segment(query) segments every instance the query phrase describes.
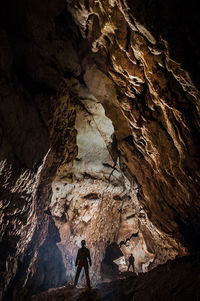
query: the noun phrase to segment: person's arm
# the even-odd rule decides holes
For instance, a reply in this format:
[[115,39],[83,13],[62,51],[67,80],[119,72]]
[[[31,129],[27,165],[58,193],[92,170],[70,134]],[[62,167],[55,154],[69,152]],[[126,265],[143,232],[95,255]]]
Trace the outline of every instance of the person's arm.
[[76,256],[75,266],[77,266],[79,260],[80,254],[78,253],[80,253],[78,249],[77,258]]

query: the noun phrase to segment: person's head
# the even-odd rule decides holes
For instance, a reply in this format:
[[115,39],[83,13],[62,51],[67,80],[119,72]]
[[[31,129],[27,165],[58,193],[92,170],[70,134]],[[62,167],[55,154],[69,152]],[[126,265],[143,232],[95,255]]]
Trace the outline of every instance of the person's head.
[[82,247],[86,245],[86,241],[84,240],[82,240],[81,243]]

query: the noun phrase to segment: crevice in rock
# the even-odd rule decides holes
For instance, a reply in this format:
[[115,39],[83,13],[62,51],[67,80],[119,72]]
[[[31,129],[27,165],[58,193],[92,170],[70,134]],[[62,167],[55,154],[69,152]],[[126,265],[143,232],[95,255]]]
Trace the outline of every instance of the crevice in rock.
[[[138,232],[136,233],[131,234],[131,236],[125,239],[127,240],[123,241],[120,241],[119,245],[121,248],[122,245],[126,245],[126,243],[132,239],[134,237],[138,237]],[[130,218],[129,216],[127,219]]]
[[[164,2],[144,0],[143,5],[140,0],[64,1],[8,1],[1,4],[0,19],[0,98],[0,182],[1,186],[0,219],[1,223],[0,236],[1,267],[0,299],[14,301],[30,299],[32,293],[63,285],[65,281],[72,282],[76,271],[74,263],[81,240],[85,239],[92,255],[93,264],[90,270],[93,285],[101,281],[102,264],[108,264],[103,271],[125,277],[129,255],[133,252],[135,259],[135,270],[139,275],[131,280],[125,279],[106,287],[106,298],[122,299],[157,300],[184,297],[188,300],[199,294],[199,278],[194,276],[200,264],[193,258],[177,259],[161,267],[157,266],[175,258],[199,251],[199,230],[200,226],[199,189],[199,49],[196,44],[199,39],[199,15],[196,0],[180,4],[176,0]],[[170,282],[166,289],[152,292],[151,283],[167,284],[174,272],[174,283]],[[190,277],[186,277],[180,272],[191,265]],[[108,240],[113,249],[109,252]],[[132,288],[126,286],[126,280]]]

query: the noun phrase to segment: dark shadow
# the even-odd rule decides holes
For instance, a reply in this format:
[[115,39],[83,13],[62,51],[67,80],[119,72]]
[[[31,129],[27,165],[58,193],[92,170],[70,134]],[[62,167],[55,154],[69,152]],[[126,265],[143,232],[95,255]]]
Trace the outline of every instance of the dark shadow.
[[61,252],[56,243],[60,242],[60,237],[59,232],[52,218],[50,218],[48,233],[47,237],[44,243],[39,249],[38,257],[36,266],[38,266],[33,276],[30,280],[27,285],[27,289],[33,293],[35,293],[47,290],[50,288],[57,287],[65,285],[67,280]]
[[[31,261],[34,255],[30,252],[34,252],[34,249],[31,243],[25,254],[23,261],[18,260],[18,270],[15,277],[9,286],[6,294],[3,299],[3,301],[13,300],[22,301],[26,300],[30,300],[32,294],[38,293],[46,290],[53,287],[58,287],[64,285],[66,282],[66,271],[65,271],[61,252],[58,247],[56,243],[60,241],[60,237],[59,233],[51,216],[49,216],[48,234],[43,244],[39,249],[37,258],[33,265],[29,274],[28,273],[29,280],[28,278],[25,288],[24,285],[27,275],[26,271],[29,269]],[[34,235],[38,235],[37,231]],[[32,276],[32,271],[34,273]]]
[[[132,239],[134,237],[138,237],[138,232],[136,233],[134,233],[128,238],[124,241],[121,241],[119,245],[120,249],[122,245],[126,245],[126,243]],[[132,216],[127,217],[127,219],[131,218],[135,215],[130,215]]]
[[[162,38],[168,42],[170,57],[181,63],[184,69],[188,70],[194,83],[199,87],[200,83],[200,77],[199,72],[200,64],[199,57],[200,51],[197,44],[200,38],[200,21],[199,17],[200,9],[199,1],[197,0],[186,1],[174,0],[163,1],[159,0],[144,0],[142,6],[140,0],[127,0],[127,2],[131,12],[134,12],[134,17],[137,21],[139,23],[146,27],[154,36],[157,40],[161,34]],[[161,44],[160,49],[165,46]],[[192,52],[191,56],[187,55]]]
[[193,217],[187,218],[184,220],[180,217],[179,216],[175,216],[174,219],[178,225],[179,226],[179,230],[180,232],[183,236],[186,244],[191,253],[196,252],[200,250],[200,230],[199,219],[194,215]]
[[119,258],[124,255],[120,249],[119,245],[115,242],[110,243],[108,240],[107,245],[105,251],[105,255],[103,260],[101,264],[101,271],[100,271],[102,279],[103,278],[109,276],[119,275],[119,270],[118,265],[113,261]]

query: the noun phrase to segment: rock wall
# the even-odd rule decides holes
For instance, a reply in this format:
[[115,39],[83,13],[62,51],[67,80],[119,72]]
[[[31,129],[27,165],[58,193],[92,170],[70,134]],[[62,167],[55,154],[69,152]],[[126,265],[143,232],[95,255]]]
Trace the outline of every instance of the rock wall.
[[[65,1],[52,1],[47,3],[18,1],[14,3],[9,1],[1,5],[1,23],[0,34],[1,38],[0,83],[1,90],[0,113],[0,145],[0,168],[1,172],[0,181],[0,209],[1,225],[0,232],[1,236],[0,245],[1,263],[0,300],[4,295],[5,301],[14,299],[21,300],[20,292],[33,272],[32,268],[37,258],[39,247],[45,240],[48,232],[49,216],[43,212],[48,207],[51,197],[51,183],[55,175],[58,166],[64,161],[70,161],[76,155],[76,132],[74,128],[75,116],[74,106],[71,101],[72,97],[65,81],[64,73],[72,70],[61,64],[63,51],[67,52],[66,56],[70,57],[71,49],[63,46],[69,38],[61,31],[57,36],[57,31],[62,23],[62,11],[66,12]],[[59,43],[59,51],[54,51]],[[54,286],[58,280],[54,280]]]
[[133,299],[137,301],[143,300],[147,301],[156,300],[154,301],[167,300],[171,301],[175,300],[180,301],[194,300],[199,298],[200,293],[199,282],[199,274],[200,270],[199,261],[199,256],[191,256],[184,258],[180,258],[174,261],[170,261],[164,265],[161,265],[148,273],[137,276],[134,275],[124,279],[119,279],[110,283],[103,283],[99,285],[91,290],[79,289],[74,289],[70,286],[57,289],[53,289],[38,295],[33,296],[31,300],[34,301],[54,301],[62,298],[71,301],[87,300],[88,301],[99,301],[103,300],[108,301],[113,299],[118,301],[125,300],[132,301]]
[[[85,70],[84,79],[91,92],[103,104],[107,116],[112,120],[118,143],[118,149],[125,164],[137,180],[141,188],[140,201],[152,222],[162,231],[174,237],[192,249],[199,249],[199,200],[198,170],[199,162],[199,92],[193,82],[197,69],[194,63],[197,53],[194,48],[195,42],[195,36],[199,35],[193,24],[187,22],[184,12],[184,8],[189,7],[194,14],[197,7],[195,1],[180,8],[177,1],[161,4],[157,1],[145,1],[144,7],[137,1],[67,1],[68,7],[80,29],[83,37],[88,40],[88,47],[81,64]],[[187,59],[187,51],[189,47],[195,52],[194,56],[191,60]],[[196,26],[200,23],[194,18]],[[183,40],[186,34],[188,40]]]
[[[61,284],[65,277],[73,277],[74,270],[73,261],[80,240],[84,236],[93,252],[94,265],[92,273],[99,276],[99,266],[104,254],[107,238],[120,244],[125,257],[121,269],[132,251],[135,256],[138,271],[145,271],[150,262],[152,267],[178,255],[199,249],[200,218],[199,195],[199,59],[199,49],[196,45],[199,38],[199,23],[197,1],[193,0],[180,6],[177,0],[161,3],[157,0],[143,2],[123,0],[85,1],[80,0],[20,1],[9,1],[2,4],[0,15],[0,35],[1,39],[0,56],[0,185],[0,218],[1,290],[0,297],[9,300],[23,300],[24,296],[40,289]],[[47,281],[42,263],[51,261],[51,256],[45,259],[47,248],[55,250],[57,262],[65,267],[66,276],[64,271],[58,276],[55,264],[50,267],[53,277]],[[57,239],[52,238],[50,229],[53,222]]]
[[[58,245],[62,252],[68,278],[68,282],[73,282],[75,275],[75,262],[77,251],[81,244],[81,240],[85,239],[90,250],[93,264],[90,270],[91,277],[94,284],[102,278],[112,278],[117,270],[112,273],[112,269],[104,266],[104,273],[101,272],[103,259],[105,255],[106,249],[111,243],[117,243],[121,248],[122,253],[119,257],[123,257],[116,261],[121,272],[127,270],[129,256],[133,252],[135,259],[135,264],[136,272],[146,271],[151,262],[151,267],[183,254],[185,252],[184,248],[178,245],[175,240],[162,233],[152,225],[138,200],[138,186],[136,182],[130,182],[126,175],[122,171],[122,167],[119,158],[119,154],[116,149],[116,139],[114,133],[114,129],[111,120],[105,116],[105,112],[101,104],[97,101],[95,97],[89,94],[88,90],[82,87],[82,91],[79,95],[80,101],[75,105],[76,109],[76,116],[75,127],[77,131],[77,140],[78,154],[74,161],[68,164],[64,163],[59,168],[55,179],[52,185],[53,194],[50,206],[50,211],[55,223],[59,230],[61,241]],[[81,90],[80,85],[77,91]],[[106,275],[106,269],[109,275]]]

